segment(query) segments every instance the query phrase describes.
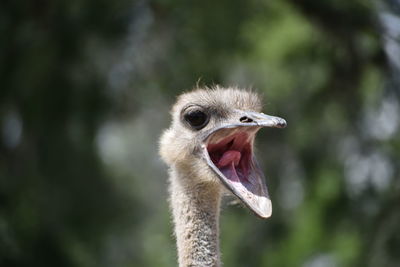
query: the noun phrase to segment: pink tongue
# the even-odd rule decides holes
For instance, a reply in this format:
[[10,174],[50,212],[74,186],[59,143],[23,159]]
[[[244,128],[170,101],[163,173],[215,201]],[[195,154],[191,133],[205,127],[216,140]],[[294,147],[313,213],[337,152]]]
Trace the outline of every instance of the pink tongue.
[[219,161],[217,165],[221,168],[231,164],[232,162],[234,166],[238,165],[241,158],[241,154],[239,151],[233,150],[229,150],[225,152]]

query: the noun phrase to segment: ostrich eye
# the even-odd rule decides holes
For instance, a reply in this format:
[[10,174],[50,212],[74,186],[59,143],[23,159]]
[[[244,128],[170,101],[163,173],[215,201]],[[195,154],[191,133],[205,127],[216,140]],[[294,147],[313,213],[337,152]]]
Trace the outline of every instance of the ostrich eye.
[[199,110],[194,110],[186,113],[184,116],[185,121],[187,121],[191,126],[197,130],[199,130],[205,126],[208,122],[208,118],[207,114]]

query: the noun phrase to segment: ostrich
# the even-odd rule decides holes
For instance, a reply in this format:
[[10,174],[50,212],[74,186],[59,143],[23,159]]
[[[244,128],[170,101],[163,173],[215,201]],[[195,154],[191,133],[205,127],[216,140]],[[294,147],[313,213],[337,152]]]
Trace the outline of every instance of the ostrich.
[[160,140],[160,154],[163,160],[169,165],[170,203],[172,209],[178,253],[179,267],[220,267],[219,242],[219,219],[220,201],[224,192],[232,193],[257,215],[262,218],[271,217],[272,207],[262,173],[253,154],[253,144],[256,133],[261,127],[273,127],[282,128],[286,126],[285,120],[281,118],[270,116],[260,113],[261,105],[259,98],[255,93],[234,88],[222,88],[218,86],[212,88],[199,89],[180,95],[171,112],[172,118],[172,123],[169,129],[165,130]]

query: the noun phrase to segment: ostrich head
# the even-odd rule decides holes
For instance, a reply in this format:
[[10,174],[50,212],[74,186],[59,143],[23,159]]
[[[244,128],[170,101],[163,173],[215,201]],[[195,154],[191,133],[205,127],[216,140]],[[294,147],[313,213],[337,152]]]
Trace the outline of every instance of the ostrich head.
[[160,152],[162,157],[168,164],[185,173],[186,184],[192,186],[206,183],[225,188],[237,197],[257,215],[263,218],[269,217],[272,212],[272,208],[263,174],[258,165],[253,152],[253,147],[255,136],[259,129],[263,127],[275,127],[282,128],[286,126],[285,120],[280,118],[267,115],[260,113],[261,105],[259,98],[255,93],[232,88],[224,89],[217,87],[210,89],[200,89],[181,95],[172,109],[171,113],[173,118],[171,127],[165,131],[161,139]]

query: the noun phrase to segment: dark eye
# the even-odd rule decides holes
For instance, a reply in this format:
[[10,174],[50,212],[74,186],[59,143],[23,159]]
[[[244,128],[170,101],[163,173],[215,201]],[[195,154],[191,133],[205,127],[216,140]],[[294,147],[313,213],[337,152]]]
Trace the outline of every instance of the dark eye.
[[207,114],[206,114],[200,110],[194,110],[188,112],[184,115],[184,119],[194,128],[198,130],[204,127],[208,122],[208,118]]

